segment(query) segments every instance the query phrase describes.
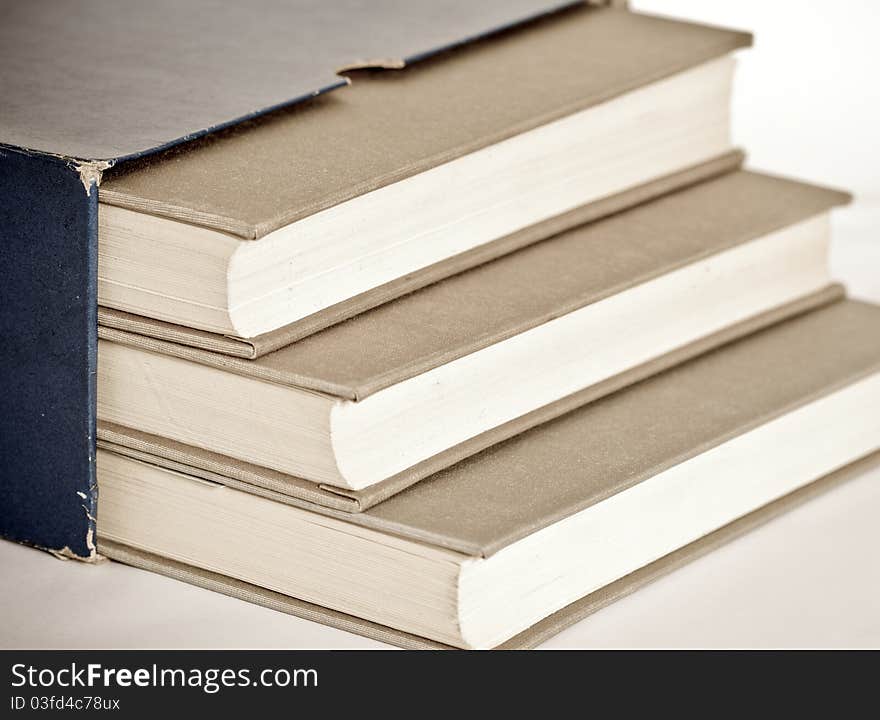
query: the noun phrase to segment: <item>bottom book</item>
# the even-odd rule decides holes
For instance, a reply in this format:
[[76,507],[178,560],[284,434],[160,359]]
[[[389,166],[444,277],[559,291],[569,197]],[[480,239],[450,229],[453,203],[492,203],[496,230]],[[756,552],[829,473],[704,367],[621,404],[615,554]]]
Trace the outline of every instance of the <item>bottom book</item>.
[[103,450],[97,455],[100,490],[98,549],[102,554],[271,607],[406,647],[530,648],[580,618],[878,460],[880,436],[880,307],[844,300],[749,336],[525,433],[443,471],[361,514],[311,511],[161,467],[161,457],[151,463]]
[[[501,650],[524,650],[533,649],[556,634],[616,601],[695,560],[788,511],[880,465],[880,451],[809,484],[729,524],[570,604],[495,648]],[[217,573],[202,569],[112,541],[101,540],[100,552],[111,559],[275,610],[406,649],[425,650],[458,649],[450,646],[304,601]]]

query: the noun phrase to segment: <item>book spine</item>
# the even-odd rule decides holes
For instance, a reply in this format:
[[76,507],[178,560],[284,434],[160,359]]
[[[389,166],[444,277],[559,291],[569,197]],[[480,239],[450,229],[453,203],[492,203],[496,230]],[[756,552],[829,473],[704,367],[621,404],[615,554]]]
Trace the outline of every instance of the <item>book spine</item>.
[[97,315],[97,174],[63,159],[0,146],[0,263],[4,277],[0,281],[0,376],[4,382],[0,396],[0,535],[67,557],[88,560],[96,558],[94,536],[97,493],[95,463]]

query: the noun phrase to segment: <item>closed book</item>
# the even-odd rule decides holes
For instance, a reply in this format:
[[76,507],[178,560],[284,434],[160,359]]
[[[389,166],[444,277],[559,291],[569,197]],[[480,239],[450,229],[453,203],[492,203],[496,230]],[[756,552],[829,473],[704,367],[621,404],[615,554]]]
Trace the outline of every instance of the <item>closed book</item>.
[[729,110],[734,51],[751,42],[747,34],[615,10],[580,8],[445,53],[404,69],[354,73],[349,86],[249,125],[103,175],[99,222],[99,302],[103,306],[223,336],[251,339],[254,349],[267,344],[262,336],[278,331],[284,343],[419,287],[588,219],[706,176],[731,153]]
[[[363,508],[487,446],[741,334],[836,296],[827,268],[828,212],[847,198],[835,191],[750,172],[735,172],[664,197],[599,222],[583,226],[391,302],[252,361],[105,327],[100,327],[99,438],[165,454],[187,464],[214,469],[229,466],[228,475],[297,497]],[[159,438],[136,437],[118,426]],[[261,474],[250,465],[273,471]]]
[[[101,494],[98,547],[113,556],[158,569],[169,559],[168,573],[298,614],[341,624],[340,617],[353,616],[369,622],[349,624],[349,629],[408,644],[413,636],[456,647],[495,647],[528,642],[530,627],[540,636],[714,544],[774,512],[776,501],[791,502],[839,479],[838,471],[875,454],[880,448],[880,307],[853,301],[841,301],[748,336],[512,438],[439,473],[362,513],[311,512],[164,468],[162,457],[148,463],[101,450],[98,459]],[[296,598],[286,606],[279,596]]]

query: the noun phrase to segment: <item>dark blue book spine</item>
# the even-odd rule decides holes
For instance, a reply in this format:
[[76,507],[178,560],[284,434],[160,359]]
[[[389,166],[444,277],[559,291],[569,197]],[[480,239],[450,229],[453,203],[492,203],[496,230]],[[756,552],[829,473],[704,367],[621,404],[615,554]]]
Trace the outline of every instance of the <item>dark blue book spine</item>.
[[93,181],[83,181],[80,171],[66,160],[0,147],[0,376],[0,535],[69,556],[92,558],[95,554],[94,536],[97,495],[95,456],[97,331],[97,187]]

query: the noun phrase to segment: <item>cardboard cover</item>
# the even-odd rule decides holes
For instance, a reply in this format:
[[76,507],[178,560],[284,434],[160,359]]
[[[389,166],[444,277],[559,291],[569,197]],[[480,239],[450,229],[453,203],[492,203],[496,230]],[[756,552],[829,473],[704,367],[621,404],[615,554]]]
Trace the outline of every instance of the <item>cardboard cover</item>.
[[98,328],[100,338],[190,360],[241,375],[357,400],[651,279],[818,214],[847,201],[848,195],[811,185],[749,172],[736,172],[674,193],[595,223],[582,226],[380,306],[347,321],[254,360],[242,359],[105,327]]
[[430,3],[409,3],[392,0],[322,2],[318,0],[233,2],[156,0],[149,3],[120,3],[113,0],[79,0],[74,9],[61,0],[26,3],[5,0],[0,7],[4,21],[0,28],[0,58],[4,111],[0,119],[0,142],[73,158],[110,161],[156,150],[347,84],[337,73],[352,67],[400,67],[458,45],[576,3],[571,0],[442,0]]
[[104,307],[98,307],[98,322],[104,326],[235,357],[255,359],[394,299],[577,226],[614,214],[669,193],[737,169],[743,161],[743,152],[734,151],[717,158],[582,206],[379,286],[273,331],[248,339],[232,337],[187,327]]
[[300,507],[320,511],[362,512],[442,469],[540,424],[710,350],[781,321],[840,299],[845,295],[841,285],[833,285],[819,292],[746,320],[633,368],[618,375],[481,434],[368,488],[357,491],[320,484],[265,468],[162,437],[105,422],[98,423],[98,446],[137,459]]
[[617,10],[583,8],[549,17],[528,27],[463,47],[398,72],[380,71],[355,75],[351,86],[243,128],[129,167],[124,173],[105,176],[100,201],[232,233],[246,239],[256,238],[339,203],[622,94],[750,44],[749,34]]
[[[531,649],[570,626],[620,599],[788,511],[880,465],[880,451],[809,484],[594,592],[553,614],[496,648],[504,650]],[[103,555],[122,562],[282,612],[407,649],[456,649],[430,640],[297,599],[222,575],[201,569],[117,543],[99,538],[99,550]]]
[[845,299],[745,337],[492,446],[407,488],[364,512],[345,515],[346,521],[474,556],[487,557],[518,540],[701,453],[880,370],[880,306]]

